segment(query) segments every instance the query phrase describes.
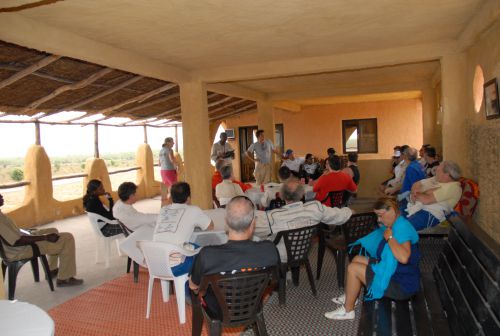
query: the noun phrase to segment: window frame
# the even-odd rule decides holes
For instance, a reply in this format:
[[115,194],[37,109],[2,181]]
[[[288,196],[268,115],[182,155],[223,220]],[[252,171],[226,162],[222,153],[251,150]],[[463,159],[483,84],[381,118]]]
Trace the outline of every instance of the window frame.
[[346,126],[352,126],[355,124],[359,131],[359,121],[374,121],[375,125],[375,151],[364,152],[360,151],[360,147],[359,143],[360,139],[359,133],[358,131],[357,148],[358,148],[357,153],[360,154],[378,154],[378,122],[377,118],[363,118],[359,119],[350,119],[342,120],[342,142],[343,154],[352,153],[346,151]]

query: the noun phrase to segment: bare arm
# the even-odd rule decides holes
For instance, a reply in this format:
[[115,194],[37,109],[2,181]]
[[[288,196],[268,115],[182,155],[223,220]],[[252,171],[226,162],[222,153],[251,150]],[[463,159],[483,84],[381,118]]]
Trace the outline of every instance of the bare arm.
[[196,295],[198,292],[199,286],[192,282],[191,277],[189,280],[189,288],[195,292]]
[[248,151],[246,151],[245,154],[245,156],[249,159],[254,162],[259,161],[255,159],[254,160],[252,153]]
[[420,192],[416,192],[414,196],[413,196],[416,201],[419,201],[426,205],[430,204],[437,203],[437,201],[434,195],[433,190],[429,190],[427,191],[422,193]]
[[170,161],[177,167],[178,165],[177,161],[173,153],[173,151],[171,148],[168,153]]
[[214,229],[214,225],[213,221],[211,221],[206,230],[213,230]]
[[[387,242],[394,256],[399,262],[403,264],[407,264],[409,260],[411,253],[411,245],[409,241],[402,243],[404,244],[400,244],[393,238],[392,238]],[[391,235],[392,237],[392,229],[389,228],[384,231],[384,239],[388,240]]]

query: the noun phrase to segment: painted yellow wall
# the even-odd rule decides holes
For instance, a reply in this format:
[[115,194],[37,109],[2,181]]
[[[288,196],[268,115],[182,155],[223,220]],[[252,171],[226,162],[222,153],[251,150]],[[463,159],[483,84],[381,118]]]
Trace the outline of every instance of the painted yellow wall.
[[[375,196],[376,185],[385,179],[390,165],[389,159],[392,155],[394,145],[405,144],[419,148],[422,144],[423,139],[422,120],[422,104],[420,99],[405,99],[392,101],[353,103],[304,107],[301,112],[289,112],[281,110],[275,110],[275,123],[284,123],[285,148],[292,148],[299,156],[303,156],[309,152],[320,158],[326,157],[326,148],[333,147],[340,153],[342,152],[342,120],[369,118],[377,118],[379,154],[360,154],[360,162],[361,172],[365,177],[360,185],[360,196]],[[255,112],[225,120],[227,127],[235,129],[236,139],[230,143],[236,151],[237,156],[233,163],[235,175],[239,179],[240,169],[239,160],[238,127],[256,125],[257,119]]]

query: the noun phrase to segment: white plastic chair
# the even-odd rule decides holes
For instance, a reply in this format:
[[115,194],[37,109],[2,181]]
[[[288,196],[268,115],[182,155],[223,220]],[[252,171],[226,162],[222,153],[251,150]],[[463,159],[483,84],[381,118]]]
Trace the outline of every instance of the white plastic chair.
[[172,280],[174,283],[180,324],[184,324],[186,320],[185,305],[185,284],[188,279],[188,273],[176,277],[172,273],[170,263],[170,255],[174,253],[178,253],[185,256],[192,256],[197,254],[199,250],[191,251],[186,250],[178,246],[164,242],[147,241],[141,240],[136,243],[143,253],[149,272],[149,277],[146,318],[150,317],[150,311],[152,292],[155,279],[160,279],[164,303],[169,301],[170,287],[169,281]]
[[103,247],[104,251],[105,266],[108,268],[110,263],[111,246],[111,241],[115,240],[118,251],[118,255],[121,256],[122,255],[119,247],[119,239],[125,237],[121,234],[108,237],[104,236],[101,231],[99,225],[99,220],[107,224],[119,224],[117,220],[111,220],[98,214],[90,212],[87,212],[88,217],[92,228],[96,236],[97,243],[96,254],[96,263],[98,263],[100,259],[99,256],[100,245]]

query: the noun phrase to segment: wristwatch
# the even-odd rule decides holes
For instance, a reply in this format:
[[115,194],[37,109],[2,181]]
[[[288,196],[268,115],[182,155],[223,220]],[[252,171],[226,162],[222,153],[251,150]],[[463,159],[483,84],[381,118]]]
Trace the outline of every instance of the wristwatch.
[[391,234],[387,239],[386,241],[389,242],[393,237]]

